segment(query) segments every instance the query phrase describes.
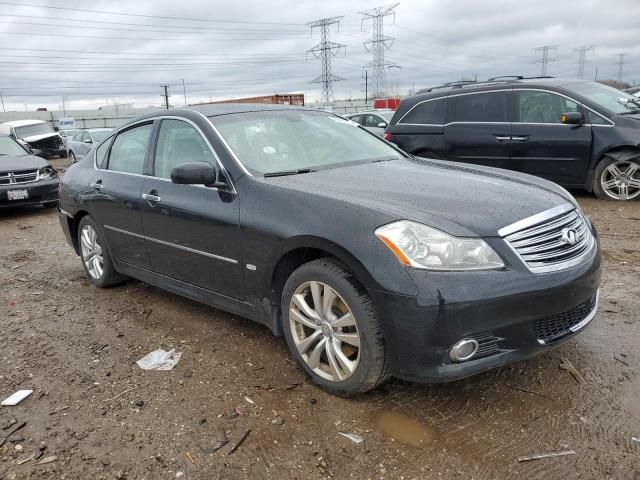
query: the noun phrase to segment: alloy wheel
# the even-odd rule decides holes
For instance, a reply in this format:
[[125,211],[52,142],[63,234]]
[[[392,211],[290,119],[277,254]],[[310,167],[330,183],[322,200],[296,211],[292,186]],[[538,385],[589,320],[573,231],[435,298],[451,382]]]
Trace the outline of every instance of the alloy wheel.
[[99,243],[97,233],[93,227],[93,226],[87,224],[83,226],[80,237],[81,239],[81,247],[82,259],[91,277],[97,280],[102,277],[104,269],[104,261],[102,253],[102,248]]
[[640,166],[634,162],[626,161],[618,161],[606,167],[601,175],[600,184],[604,192],[610,197],[617,200],[630,200],[640,196]]
[[306,364],[314,373],[327,380],[337,382],[346,380],[354,374],[360,359],[361,339],[353,313],[341,296],[330,286],[321,282],[312,281],[301,284],[295,291],[291,299],[289,309],[289,325],[296,348]]

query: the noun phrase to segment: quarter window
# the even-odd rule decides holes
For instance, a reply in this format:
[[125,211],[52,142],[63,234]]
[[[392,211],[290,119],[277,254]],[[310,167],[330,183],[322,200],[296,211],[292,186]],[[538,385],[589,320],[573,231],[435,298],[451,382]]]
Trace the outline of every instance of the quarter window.
[[103,168],[105,167],[107,155],[109,148],[112,139],[109,139],[100,145],[96,150],[96,166],[99,168]]
[[418,104],[409,112],[402,119],[399,123],[418,124],[433,124],[440,125],[444,124],[447,98],[441,98],[443,99],[431,100]]
[[564,113],[580,111],[577,103],[567,98],[553,93],[540,91],[517,91],[517,100],[519,115],[519,122],[524,123],[561,123],[561,115]]
[[587,123],[594,125],[609,125],[610,123],[608,122],[599,115],[587,110]]
[[507,122],[507,92],[488,92],[486,93],[480,93],[456,96],[455,99],[455,120],[459,122]]
[[206,162],[216,166],[216,159],[208,146],[202,137],[192,126],[185,122],[177,120],[163,120],[160,128],[156,152],[154,172],[156,177],[170,179],[172,169],[180,164],[188,162]]
[[147,124],[130,129],[123,132],[117,136],[113,143],[109,157],[108,168],[110,170],[127,173],[142,174],[144,169],[144,161],[147,147],[153,124]]

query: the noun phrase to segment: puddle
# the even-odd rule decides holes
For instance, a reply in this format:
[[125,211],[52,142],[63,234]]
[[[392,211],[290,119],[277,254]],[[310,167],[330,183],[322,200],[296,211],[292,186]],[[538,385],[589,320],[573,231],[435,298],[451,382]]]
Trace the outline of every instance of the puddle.
[[376,419],[376,424],[381,431],[390,437],[402,443],[418,448],[423,448],[430,444],[434,439],[434,431],[416,420],[400,412],[385,412]]

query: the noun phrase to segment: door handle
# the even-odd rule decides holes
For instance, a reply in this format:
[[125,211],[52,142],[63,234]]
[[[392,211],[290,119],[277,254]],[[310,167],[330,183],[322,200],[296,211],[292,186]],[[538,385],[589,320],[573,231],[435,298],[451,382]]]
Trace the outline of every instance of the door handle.
[[90,188],[91,187],[97,190],[101,190],[103,187],[102,180],[97,180],[97,181],[90,184]]
[[522,142],[526,142],[529,138],[529,136],[512,136],[511,139],[513,141]]
[[150,206],[154,206],[154,204],[160,202],[162,198],[156,195],[155,196],[156,191],[152,190],[149,194],[143,194],[141,195],[142,199],[146,200],[147,202]]
[[513,137],[507,136],[503,136],[495,135],[495,139],[500,142],[507,141],[508,141]]

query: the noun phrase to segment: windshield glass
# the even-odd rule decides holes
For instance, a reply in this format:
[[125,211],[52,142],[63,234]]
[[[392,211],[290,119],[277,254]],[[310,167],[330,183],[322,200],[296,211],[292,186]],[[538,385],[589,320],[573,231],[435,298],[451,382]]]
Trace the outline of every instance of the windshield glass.
[[325,112],[290,110],[279,110],[221,115],[210,119],[238,158],[250,172],[260,174],[307,169],[316,169],[358,162],[368,162],[403,158],[402,154],[374,135],[360,128],[353,122]]
[[638,98],[617,89],[601,84],[593,82],[586,82],[567,85],[564,87],[583,96],[595,103],[617,114],[624,113],[640,109],[640,102]]
[[36,124],[23,126],[19,127],[15,127],[15,130],[17,138],[24,138],[32,136],[50,133],[54,133],[52,127],[47,123],[38,123]]
[[0,136],[0,156],[23,156],[28,154],[19,144],[10,137]]
[[111,130],[100,130],[98,131],[91,131],[91,134],[93,138],[94,142],[99,142],[106,138],[111,132]]
[[78,129],[64,129],[66,130],[62,130],[59,132],[63,132],[66,136],[70,137],[72,136],[80,130]]

